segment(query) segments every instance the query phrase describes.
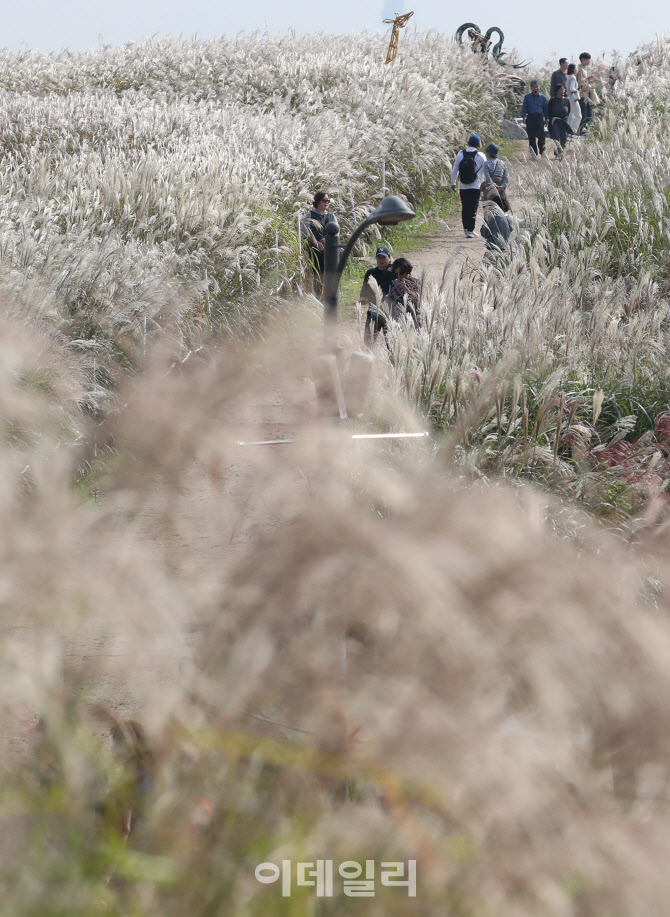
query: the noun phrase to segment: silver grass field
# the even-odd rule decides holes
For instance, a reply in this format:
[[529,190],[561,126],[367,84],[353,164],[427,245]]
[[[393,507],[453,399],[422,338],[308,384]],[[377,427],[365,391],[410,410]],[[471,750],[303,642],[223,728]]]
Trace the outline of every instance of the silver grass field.
[[[295,219],[321,184],[329,189],[345,233],[379,201],[382,157],[393,188],[418,206],[444,185],[454,152],[472,129],[495,139],[506,87],[468,53],[440,35],[409,36],[395,69],[383,68],[384,40],[371,37],[261,36],[207,43],[159,41],[76,55],[3,54],[0,58],[0,411],[2,778],[0,789],[0,913],[10,915],[175,915],[435,917],[657,917],[667,912],[670,781],[670,584],[668,506],[670,427],[668,245],[670,168],[665,153],[668,44],[640,48],[600,112],[595,129],[561,165],[539,162],[530,177],[537,200],[504,255],[454,270],[423,291],[423,327],[393,324],[390,349],[375,349],[374,378],[363,416],[345,425],[320,416],[310,377],[324,337],[318,304],[304,293]],[[319,859],[417,862],[417,895],[377,883],[374,897],[316,896],[314,888],[259,884],[258,864]],[[426,431],[417,441],[351,440],[352,432]],[[276,448],[239,445],[274,435],[296,441]],[[359,346],[352,322],[343,334]]]

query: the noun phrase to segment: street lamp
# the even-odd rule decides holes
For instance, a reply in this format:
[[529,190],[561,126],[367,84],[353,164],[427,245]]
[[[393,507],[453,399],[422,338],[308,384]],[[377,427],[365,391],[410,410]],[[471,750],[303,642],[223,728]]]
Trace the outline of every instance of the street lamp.
[[376,210],[356,228],[340,255],[339,227],[336,218],[325,225],[324,270],[324,316],[327,328],[332,328],[337,321],[339,304],[338,294],[341,277],[352,249],[363,230],[375,223],[386,225],[395,225],[402,221],[413,219],[416,215],[404,200],[396,195],[383,198]]

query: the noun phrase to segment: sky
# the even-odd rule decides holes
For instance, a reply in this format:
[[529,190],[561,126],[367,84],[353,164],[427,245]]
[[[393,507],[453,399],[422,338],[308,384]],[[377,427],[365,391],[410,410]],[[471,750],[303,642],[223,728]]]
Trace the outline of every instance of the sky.
[[502,3],[498,0],[480,0],[473,4],[451,3],[440,0],[318,0],[249,0],[233,3],[228,0],[116,0],[112,3],[99,0],[25,0],[20,4],[5,5],[0,46],[12,50],[26,47],[43,51],[80,50],[97,47],[102,43],[116,45],[158,35],[211,38],[259,29],[275,32],[293,28],[300,32],[323,31],[336,34],[389,28],[381,24],[390,12],[415,11],[410,25],[422,31],[432,28],[449,35],[467,18],[486,30],[496,24],[506,35],[505,48],[517,47],[524,58],[540,63],[560,55],[575,59],[586,49],[595,57],[616,49],[625,55],[657,34],[670,33],[670,3],[654,0],[595,0],[576,6],[574,15],[568,12],[570,6],[523,0]]

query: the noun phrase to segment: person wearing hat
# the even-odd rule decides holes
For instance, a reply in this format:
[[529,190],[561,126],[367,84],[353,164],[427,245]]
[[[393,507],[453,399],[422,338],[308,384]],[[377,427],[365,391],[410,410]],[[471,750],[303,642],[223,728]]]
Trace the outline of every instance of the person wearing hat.
[[383,298],[387,295],[395,277],[391,267],[390,250],[385,246],[379,246],[376,250],[376,266],[368,269],[365,274],[360,295],[361,302],[376,303],[376,296],[369,283],[371,278],[375,280],[380,290]]
[[[377,295],[370,283],[371,278],[375,281],[383,299],[387,296],[395,277],[391,264],[390,251],[387,246],[379,246],[376,250],[376,266],[367,270],[365,274],[360,295],[361,302],[368,304],[365,328],[365,339],[372,342],[380,330],[386,335],[387,329],[386,318],[378,308]],[[374,322],[374,336],[371,330]]]
[[507,198],[506,191],[509,181],[509,175],[507,166],[502,160],[498,159],[499,148],[495,143],[490,143],[485,150],[487,161],[484,168],[485,174],[485,179],[491,181],[496,187],[498,196],[501,202],[501,206],[504,212],[511,212],[511,207]]
[[469,138],[467,147],[459,152],[455,160],[451,176],[451,188],[455,193],[457,180],[460,182],[460,194],[462,210],[462,225],[467,238],[473,238],[478,234],[475,232],[476,216],[479,203],[481,185],[485,178],[484,168],[486,164],[486,157],[480,151],[481,141],[479,135],[473,134]]

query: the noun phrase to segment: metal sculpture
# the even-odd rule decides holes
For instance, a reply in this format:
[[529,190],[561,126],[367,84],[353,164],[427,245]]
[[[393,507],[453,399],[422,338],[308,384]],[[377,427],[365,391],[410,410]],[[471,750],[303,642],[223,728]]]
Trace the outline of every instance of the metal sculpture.
[[[456,33],[456,37],[461,45],[466,29],[473,46],[473,52],[487,56],[490,48],[493,59],[500,65],[516,69],[523,69],[527,63],[513,64],[508,62],[502,50],[505,35],[499,27],[493,27],[483,34],[477,24],[468,22],[460,26]],[[496,32],[499,37],[497,42],[491,49],[492,37]]]
[[404,27],[413,15],[413,10],[405,14],[396,14],[395,19],[386,19],[382,22],[392,24],[392,29],[390,42],[385,63],[390,63],[394,61],[397,55],[399,36],[399,30]]

